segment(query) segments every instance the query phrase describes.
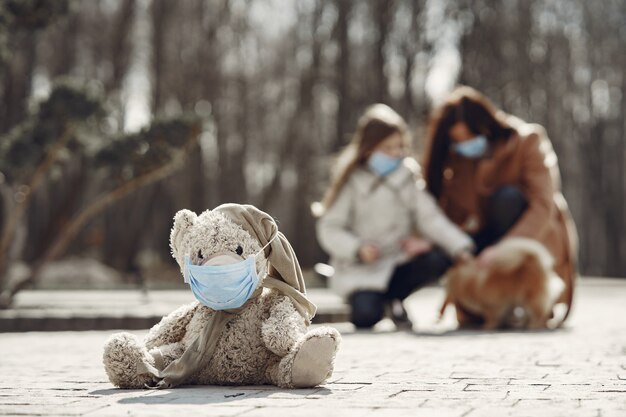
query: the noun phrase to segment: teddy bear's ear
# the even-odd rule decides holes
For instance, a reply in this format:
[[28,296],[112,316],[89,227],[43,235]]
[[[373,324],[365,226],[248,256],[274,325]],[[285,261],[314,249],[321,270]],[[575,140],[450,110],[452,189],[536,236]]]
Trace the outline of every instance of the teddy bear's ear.
[[182,256],[179,252],[180,245],[183,238],[193,225],[197,218],[197,216],[194,212],[184,209],[177,212],[174,218],[174,222],[170,236],[170,247],[175,258],[179,261]]

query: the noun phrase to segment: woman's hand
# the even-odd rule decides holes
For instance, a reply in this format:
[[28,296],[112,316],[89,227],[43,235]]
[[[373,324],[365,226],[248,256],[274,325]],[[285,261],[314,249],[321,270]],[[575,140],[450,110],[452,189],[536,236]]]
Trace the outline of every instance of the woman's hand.
[[358,253],[359,257],[365,264],[369,264],[373,263],[379,259],[380,255],[380,249],[376,245],[369,243],[364,243],[360,248]]
[[432,249],[432,245],[429,241],[422,239],[414,237],[409,237],[400,241],[400,246],[406,255],[411,258],[420,255],[429,251]]
[[461,251],[454,257],[454,260],[455,264],[462,264],[474,259],[474,256],[469,250],[465,249]]

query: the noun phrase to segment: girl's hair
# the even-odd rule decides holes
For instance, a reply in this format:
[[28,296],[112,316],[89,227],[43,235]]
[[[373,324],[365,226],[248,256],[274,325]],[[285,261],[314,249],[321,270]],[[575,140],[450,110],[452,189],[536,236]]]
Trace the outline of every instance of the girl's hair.
[[466,86],[462,86],[455,89],[449,96],[441,107],[434,112],[428,126],[424,166],[428,190],[437,198],[441,194],[443,167],[449,154],[449,148],[451,141],[449,134],[450,129],[458,122],[463,122],[471,132],[477,135],[485,135],[490,142],[503,141],[508,139],[515,130],[506,120],[503,112],[495,108],[487,98],[475,89]]
[[331,184],[320,204],[313,209],[315,215],[320,216],[332,206],[343,187],[347,182],[350,176],[356,168],[364,165],[375,149],[380,143],[394,133],[400,133],[408,145],[410,140],[407,125],[403,118],[387,105],[378,103],[368,107],[357,123],[357,128],[349,145],[339,155]]

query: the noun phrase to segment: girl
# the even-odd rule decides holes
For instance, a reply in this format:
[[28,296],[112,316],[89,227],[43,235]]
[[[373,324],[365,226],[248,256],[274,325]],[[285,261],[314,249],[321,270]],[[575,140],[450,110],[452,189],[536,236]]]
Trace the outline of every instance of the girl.
[[[540,125],[526,123],[497,109],[482,95],[470,87],[460,87],[453,92],[431,119],[427,140],[429,148],[426,154],[425,168],[427,187],[449,218],[473,237],[481,264],[488,265],[496,254],[497,246],[492,246],[500,239],[515,236],[532,238],[542,243],[554,255],[556,272],[564,281],[567,287],[562,300],[570,307],[573,294],[576,259],[576,232],[566,203],[560,191],[560,178],[556,156],[544,129]],[[468,324],[482,320],[456,307],[460,324]]]
[[331,288],[348,298],[351,307],[351,321],[359,328],[370,328],[382,318],[386,307],[397,326],[406,328],[412,326],[401,303],[413,291],[443,274],[450,264],[452,258],[469,256],[473,246],[472,239],[447,219],[423,186],[423,181],[419,177],[419,166],[415,160],[406,156],[409,148],[409,138],[406,123],[395,111],[383,104],[375,104],[369,108],[360,119],[352,141],[340,157],[336,175],[322,202],[322,214],[317,224],[317,234],[322,248],[330,254],[335,273],[330,280]]

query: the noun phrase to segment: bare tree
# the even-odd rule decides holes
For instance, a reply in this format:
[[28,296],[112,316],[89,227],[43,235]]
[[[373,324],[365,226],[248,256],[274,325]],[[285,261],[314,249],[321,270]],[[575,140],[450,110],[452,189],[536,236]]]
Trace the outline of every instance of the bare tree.
[[386,64],[385,51],[388,36],[391,31],[394,15],[395,0],[386,1],[372,0],[371,5],[373,18],[376,31],[376,38],[374,46],[373,62],[372,66],[373,72],[373,93],[372,97],[375,102],[388,102],[388,78],[385,69]]
[[345,136],[349,131],[351,121],[350,96],[350,90],[349,86],[351,69],[350,66],[350,47],[348,34],[349,26],[350,13],[352,6],[352,0],[335,0],[337,12],[337,19],[334,34],[338,47],[338,56],[336,62],[336,91],[338,103],[336,118],[336,135],[330,150],[336,152],[346,143]]
[[166,178],[181,167],[185,157],[195,145],[201,128],[199,122],[194,119],[178,119],[169,121],[158,121],[137,134],[119,137],[95,155],[94,165],[105,170],[102,176],[110,185],[87,201],[62,228],[42,257],[36,261],[28,276],[19,282],[11,283],[0,293],[0,307],[5,308],[10,305],[15,294],[24,288],[36,282],[43,266],[61,256],[80,231],[94,218],[109,206],[141,188]]

